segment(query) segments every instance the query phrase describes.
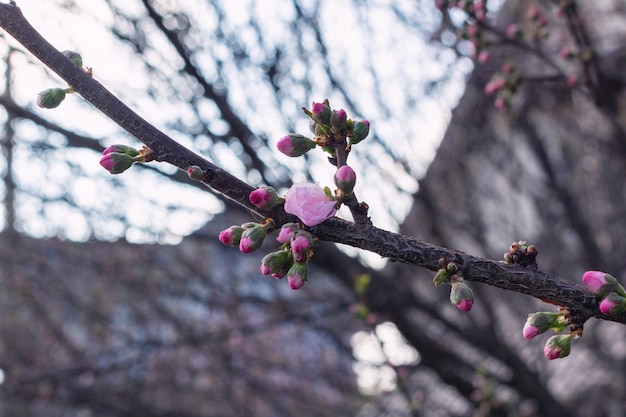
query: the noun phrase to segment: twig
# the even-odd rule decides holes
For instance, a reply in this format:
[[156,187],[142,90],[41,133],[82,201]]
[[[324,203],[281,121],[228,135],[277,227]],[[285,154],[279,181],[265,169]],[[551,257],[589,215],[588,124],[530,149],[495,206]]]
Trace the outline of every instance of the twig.
[[[508,265],[476,257],[456,251],[428,244],[417,239],[377,228],[370,224],[355,224],[335,217],[311,229],[316,236],[322,240],[339,243],[374,252],[392,261],[396,261],[437,271],[439,259],[445,257],[458,266],[466,281],[473,281],[532,296],[549,303],[567,307],[583,322],[592,317],[626,324],[626,316],[604,316],[599,309],[599,300],[584,287],[556,276],[532,269]],[[207,161],[176,142],[135,113],[99,83],[76,66],[45,40],[28,22],[16,6],[8,4],[0,4],[0,26],[47,66],[73,87],[75,91],[119,125],[153,150],[157,161],[167,162],[183,170],[192,165],[197,165],[206,171],[205,184],[259,215],[273,218],[278,225],[297,220],[279,206],[270,211],[260,210],[250,203],[248,197],[253,187],[238,179],[219,167]]]

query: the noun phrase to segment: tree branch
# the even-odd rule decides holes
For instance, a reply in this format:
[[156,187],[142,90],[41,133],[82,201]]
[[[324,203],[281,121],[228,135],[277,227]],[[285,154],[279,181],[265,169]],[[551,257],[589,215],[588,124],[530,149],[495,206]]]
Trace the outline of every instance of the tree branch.
[[[583,286],[544,272],[487,260],[456,251],[428,244],[414,238],[382,230],[369,224],[355,224],[335,217],[310,229],[319,239],[343,244],[371,251],[391,260],[425,268],[435,271],[439,268],[439,259],[445,257],[457,265],[465,280],[478,282],[504,289],[530,295],[546,302],[569,308],[579,324],[592,317],[626,324],[626,315],[617,317],[603,315],[599,309],[599,300]],[[0,4],[0,25],[21,44],[69,84],[81,96],[131,134],[152,149],[158,161],[167,162],[183,170],[192,165],[200,166],[207,174],[203,183],[260,216],[273,218],[278,225],[297,220],[294,216],[288,214],[279,206],[270,211],[261,210],[250,204],[248,196],[254,188],[179,144],[139,116],[93,78],[73,64],[68,59],[45,40],[26,20],[18,7],[10,4]]]

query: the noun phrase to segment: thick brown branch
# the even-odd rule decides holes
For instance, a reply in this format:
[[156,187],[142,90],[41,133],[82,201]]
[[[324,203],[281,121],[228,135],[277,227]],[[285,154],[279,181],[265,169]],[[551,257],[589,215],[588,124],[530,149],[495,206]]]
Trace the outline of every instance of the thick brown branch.
[[[626,323],[626,317],[609,317],[600,313],[597,299],[584,287],[558,277],[538,271],[511,266],[428,244],[413,238],[379,229],[369,224],[357,224],[334,218],[312,229],[320,239],[348,245],[374,252],[393,261],[397,261],[433,270],[438,269],[438,260],[444,256],[457,264],[466,280],[479,282],[532,296],[550,303],[568,307],[583,321],[592,317]],[[134,136],[151,148],[156,153],[156,160],[170,163],[185,171],[190,165],[198,165],[207,172],[206,184],[259,215],[273,218],[279,225],[296,219],[278,207],[270,212],[263,212],[250,204],[248,197],[252,187],[182,146],[157,129],[134,112],[96,81],[74,65],[37,33],[25,19],[17,7],[0,3],[0,25],[20,43],[69,84],[89,102]]]

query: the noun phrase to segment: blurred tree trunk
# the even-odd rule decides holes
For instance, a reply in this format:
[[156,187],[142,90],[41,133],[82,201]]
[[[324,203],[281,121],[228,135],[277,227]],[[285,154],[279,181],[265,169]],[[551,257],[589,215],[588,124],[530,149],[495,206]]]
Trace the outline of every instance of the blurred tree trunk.
[[[626,60],[626,12],[622,1],[578,2],[578,14],[569,21],[552,15],[550,2],[539,3],[540,10],[549,18],[550,37],[534,46],[565,68],[565,75],[576,75],[583,86],[574,89],[540,56],[501,39],[492,43],[488,64],[478,64],[456,109],[436,157],[415,196],[414,205],[402,228],[403,232],[429,242],[498,260],[513,241],[526,240],[539,248],[539,269],[579,282],[584,270],[599,269],[623,278],[626,272],[624,231],[626,227],[626,120],[624,64]],[[607,415],[617,407],[620,411],[613,415],[624,416],[623,399],[624,370],[622,357],[608,346],[626,346],[624,327],[610,323],[588,322],[583,338],[574,343],[572,357],[547,364],[541,354],[543,340],[523,341],[521,331],[527,313],[542,310],[552,311],[554,307],[514,294],[474,285],[477,295],[477,308],[459,321],[492,348],[491,353],[501,349],[521,361],[508,363],[518,390],[539,405],[539,415],[557,415],[558,406],[550,396],[567,407],[569,415]],[[505,62],[521,74],[521,81],[508,111],[496,110],[493,97],[485,94],[484,87]],[[536,2],[507,2],[499,18],[498,28],[504,33],[508,24],[517,23],[526,31],[532,26],[526,10]],[[560,48],[566,47],[575,50],[582,45],[574,40],[581,32],[593,50],[593,59],[586,64],[576,60],[566,61],[559,57]],[[446,302],[447,292],[416,283],[415,291],[435,306]],[[410,280],[424,273],[403,267],[391,266],[396,280]],[[538,373],[541,386],[533,393],[527,386],[534,372]],[[607,393],[600,399],[597,395],[582,396],[595,391]]]

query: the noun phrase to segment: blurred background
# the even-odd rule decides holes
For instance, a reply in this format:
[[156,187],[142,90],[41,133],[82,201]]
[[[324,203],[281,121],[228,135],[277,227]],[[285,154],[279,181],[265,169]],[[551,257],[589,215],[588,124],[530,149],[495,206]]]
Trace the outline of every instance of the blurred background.
[[[543,357],[544,336],[525,342],[520,333],[528,313],[555,308],[524,296],[473,284],[476,302],[470,313],[459,313],[448,301],[448,288],[433,288],[431,272],[394,264],[357,249],[321,244],[313,259],[309,285],[297,291],[258,272],[263,253],[246,255],[217,241],[219,230],[251,220],[250,215],[165,164],[145,164],[113,177],[98,165],[101,151],[110,144],[141,145],[79,97],[69,95],[57,110],[36,107],[37,92],[66,85],[5,33],[0,40],[1,61],[2,231],[0,235],[0,414],[8,416],[555,416],[626,416],[626,332],[621,324],[589,321],[569,358],[550,362]],[[626,4],[621,0],[595,2],[479,1],[467,10],[425,0],[278,0],[268,1],[50,0],[17,3],[25,16],[57,49],[79,51],[96,79],[165,133],[251,185],[271,184],[282,192],[294,182],[309,181],[331,186],[334,171],[320,151],[293,160],[275,151],[275,144],[286,132],[308,133],[308,122],[300,107],[328,98],[333,108],[345,108],[350,118],[370,120],[371,136],[353,149],[349,162],[357,173],[356,196],[368,203],[374,225],[497,261],[513,241],[527,240],[539,247],[539,268],[579,283],[584,270],[599,268],[621,279],[626,270],[624,234],[626,219],[626,111],[625,106]],[[495,94],[487,95],[484,86],[514,69],[516,84]]]

